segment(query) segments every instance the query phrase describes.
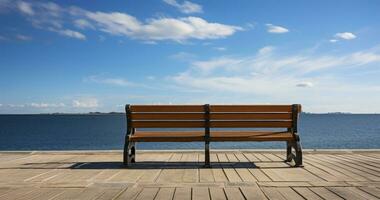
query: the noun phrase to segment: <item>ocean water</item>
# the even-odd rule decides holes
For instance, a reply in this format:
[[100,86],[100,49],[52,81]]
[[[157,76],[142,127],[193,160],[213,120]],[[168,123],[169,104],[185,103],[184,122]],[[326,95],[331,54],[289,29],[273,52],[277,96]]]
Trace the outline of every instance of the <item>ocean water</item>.
[[[108,115],[0,115],[0,150],[118,150],[123,148],[124,138],[126,127],[125,115],[119,114],[110,114]],[[303,148],[312,149],[324,148],[327,149],[331,148],[336,149],[342,148],[353,149],[359,148],[363,149],[380,148],[380,114],[302,114],[299,123],[299,131]],[[224,148],[244,149],[267,148],[283,149],[285,146],[285,142],[222,142],[218,143],[211,143],[211,148],[217,149]],[[190,143],[137,143],[137,149],[201,149],[204,147],[203,143],[192,142]]]

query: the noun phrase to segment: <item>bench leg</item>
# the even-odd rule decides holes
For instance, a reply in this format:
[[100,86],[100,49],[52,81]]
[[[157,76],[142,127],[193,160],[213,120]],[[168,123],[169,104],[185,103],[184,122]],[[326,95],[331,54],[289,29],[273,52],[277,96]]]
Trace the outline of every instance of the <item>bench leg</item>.
[[285,162],[291,162],[292,158],[293,159],[292,149],[292,145],[288,140],[286,144],[287,144],[287,151],[286,158]]
[[205,167],[209,168],[210,166],[210,154],[209,143],[211,142],[207,141],[205,143]]
[[128,166],[130,163],[134,163],[135,161],[135,150],[136,152],[135,146],[135,142],[130,142],[127,136],[124,144],[123,161],[124,166]]
[[[302,149],[299,141],[293,141],[291,142],[287,142],[287,156],[285,162],[291,162],[291,160],[294,160],[295,162],[295,167],[303,167],[302,154]],[[294,155],[292,152],[292,148],[294,149],[295,153]]]

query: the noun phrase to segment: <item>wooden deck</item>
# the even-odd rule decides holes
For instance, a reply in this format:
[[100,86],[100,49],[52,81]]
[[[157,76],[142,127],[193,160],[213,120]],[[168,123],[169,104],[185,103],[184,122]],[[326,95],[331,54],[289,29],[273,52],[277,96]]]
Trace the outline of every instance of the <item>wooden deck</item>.
[[181,200],[192,199],[286,199],[380,199],[380,152],[304,152],[304,168],[294,168],[283,162],[286,152],[228,151],[215,151],[211,154],[212,168],[203,168],[203,152],[138,152],[137,157],[138,163],[128,170],[121,167],[122,156],[121,152],[23,152],[14,153],[0,152],[0,200],[5,199],[129,199],[177,199]]

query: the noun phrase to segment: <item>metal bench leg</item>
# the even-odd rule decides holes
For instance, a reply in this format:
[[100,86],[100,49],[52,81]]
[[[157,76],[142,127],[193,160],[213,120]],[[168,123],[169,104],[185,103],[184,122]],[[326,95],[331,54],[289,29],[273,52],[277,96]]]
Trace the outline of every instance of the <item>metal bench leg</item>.
[[286,146],[287,144],[287,149],[286,158],[285,162],[291,162],[292,158],[293,160],[292,151],[292,146],[291,142],[287,141]]
[[209,145],[209,141],[206,141],[205,144],[205,167],[209,168],[210,166],[210,152]]
[[303,167],[302,154],[302,149],[299,141],[296,141],[294,145],[295,150],[296,154],[295,158],[294,159],[296,164],[294,165],[297,167]]
[[[293,159],[295,163],[295,167],[303,167],[302,154],[302,149],[299,141],[290,142],[287,142],[287,157],[285,161],[286,162],[291,162]],[[294,149],[295,153],[296,154],[292,153],[292,148]]]
[[126,135],[125,140],[124,146],[123,157],[123,162],[124,166],[128,166],[129,162],[130,164],[129,155],[129,142],[128,135]]
[[136,162],[135,160],[136,156],[135,152],[136,154],[136,144],[135,142],[131,142],[130,145],[131,146],[130,149],[131,153],[130,155],[131,163],[135,163]]
[[135,142],[130,142],[128,138],[128,136],[126,136],[124,148],[123,157],[123,165],[127,167],[130,163],[134,163],[135,161]]

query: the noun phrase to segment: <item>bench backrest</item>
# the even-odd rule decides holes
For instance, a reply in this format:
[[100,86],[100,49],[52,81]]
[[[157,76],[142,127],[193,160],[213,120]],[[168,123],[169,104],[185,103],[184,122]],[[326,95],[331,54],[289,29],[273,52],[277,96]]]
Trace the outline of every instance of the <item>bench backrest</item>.
[[213,128],[289,128],[293,127],[293,120],[294,114],[298,115],[298,111],[294,109],[299,109],[299,106],[289,105],[210,105],[210,127]]
[[126,111],[129,128],[284,128],[293,129],[293,131],[297,131],[297,123],[298,115],[301,110],[300,104],[286,105],[207,105],[126,105]]
[[132,128],[205,128],[205,105],[131,105],[127,105],[126,108],[127,116],[130,120],[128,122]]

